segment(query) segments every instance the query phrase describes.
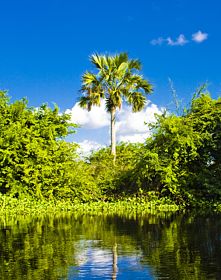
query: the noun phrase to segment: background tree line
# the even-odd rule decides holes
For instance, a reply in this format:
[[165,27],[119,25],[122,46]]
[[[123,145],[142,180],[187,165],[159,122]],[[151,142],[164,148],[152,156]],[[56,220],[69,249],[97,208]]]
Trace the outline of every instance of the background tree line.
[[1,90],[0,105],[0,193],[15,197],[29,196],[35,199],[65,199],[71,201],[85,202],[97,200],[110,200],[132,196],[141,196],[145,199],[168,197],[175,200],[177,204],[193,205],[201,201],[219,201],[221,194],[220,178],[221,166],[221,99],[213,100],[208,93],[203,92],[192,100],[191,107],[181,115],[165,114],[157,116],[157,121],[152,126],[152,136],[148,138],[144,144],[121,143],[117,145],[117,152],[118,156],[114,164],[109,146],[93,153],[87,159],[81,159],[77,153],[77,144],[66,142],[65,137],[74,130],[75,125],[70,123],[70,116],[66,114],[59,114],[58,108],[51,109],[47,105],[43,105],[39,108],[29,108],[25,99],[11,103],[6,93]]

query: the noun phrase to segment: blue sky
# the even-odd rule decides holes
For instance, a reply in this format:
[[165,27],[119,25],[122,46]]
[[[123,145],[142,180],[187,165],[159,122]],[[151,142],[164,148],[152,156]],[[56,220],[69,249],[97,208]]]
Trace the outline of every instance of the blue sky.
[[[82,74],[87,70],[92,70],[88,58],[93,52],[104,53],[118,53],[124,51],[128,52],[130,58],[139,58],[143,65],[142,73],[154,86],[154,93],[150,97],[150,101],[157,106],[157,111],[162,106],[169,106],[171,95],[168,84],[168,76],[172,79],[175,87],[180,98],[187,102],[196,88],[203,82],[208,81],[210,90],[213,97],[219,96],[221,91],[221,77],[220,73],[221,57],[221,34],[220,30],[221,22],[221,3],[217,0],[192,1],[188,0],[129,0],[95,1],[53,0],[9,0],[5,1],[0,0],[1,21],[0,28],[0,89],[9,89],[9,94],[13,100],[24,97],[28,98],[30,106],[38,106],[46,102],[50,105],[55,101],[63,112],[68,109],[71,111],[79,96],[80,80]],[[101,143],[108,143],[108,126],[90,128],[87,124],[75,137],[75,141],[82,141],[86,139]]]

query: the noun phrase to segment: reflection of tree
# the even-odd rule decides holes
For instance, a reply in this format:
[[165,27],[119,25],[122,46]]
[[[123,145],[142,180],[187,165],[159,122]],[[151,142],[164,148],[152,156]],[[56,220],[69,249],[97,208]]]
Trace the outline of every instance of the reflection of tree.
[[[70,267],[83,266],[81,246],[90,248],[92,247],[111,252],[112,249],[113,262],[112,279],[117,279],[117,262],[118,254],[128,256],[141,255],[141,265],[151,266],[158,279],[164,278],[171,279],[221,279],[220,274],[221,266],[220,262],[221,256],[221,242],[220,237],[221,223],[217,216],[175,216],[163,217],[150,215],[143,218],[130,218],[117,216],[113,217],[95,216],[83,216],[79,217],[67,216],[61,217],[49,217],[35,220],[17,221],[12,225],[0,223],[0,279],[37,279],[66,279]],[[96,240],[96,242],[91,242],[81,245],[83,240]]]
[[61,225],[59,224],[55,227],[57,221],[52,219],[40,219],[35,222],[31,222],[28,224],[18,224],[0,231],[0,241],[1,239],[0,248],[1,253],[0,260],[0,279],[33,279],[31,280],[40,279],[57,279],[67,274],[67,265],[74,264],[72,242],[67,239],[71,231],[67,227],[65,224]]
[[147,262],[152,265],[157,274],[159,278],[183,280],[181,279],[206,279],[204,272],[201,271],[201,257],[198,253],[193,251],[188,245],[188,241],[187,236],[185,232],[181,231],[181,227],[182,219],[178,218],[163,228],[160,238],[159,237],[154,241],[155,245],[153,250],[151,250],[150,245],[146,242],[142,242],[141,246],[144,254],[143,261],[145,263]]
[[[216,274],[221,268],[220,264],[221,254],[221,242],[218,236],[221,231],[221,225],[218,218],[213,219],[212,216],[207,217],[193,216],[179,216],[168,224],[163,227],[159,236],[141,239],[141,246],[143,253],[143,263],[149,263],[154,269],[159,278],[175,279],[179,280],[186,279],[221,279],[221,272],[218,277]],[[153,247],[152,244],[156,244]]]

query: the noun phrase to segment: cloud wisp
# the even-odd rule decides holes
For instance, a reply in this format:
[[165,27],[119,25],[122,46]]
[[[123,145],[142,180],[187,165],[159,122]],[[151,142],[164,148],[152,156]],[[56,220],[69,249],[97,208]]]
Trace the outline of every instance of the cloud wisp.
[[[187,39],[184,34],[180,34],[175,40],[170,37],[165,38],[161,37],[160,37],[156,39],[151,40],[151,42],[150,43],[155,46],[157,45],[161,45],[165,44],[169,46],[183,46],[191,42]],[[199,30],[198,32],[192,34],[192,41],[197,43],[201,43],[206,40],[208,39],[208,33],[205,33]]]
[[156,39],[153,39],[150,43],[153,45],[161,45],[167,40],[161,37],[160,37]]
[[173,46],[182,46],[188,43],[188,41],[183,34],[180,34],[176,40],[175,41],[173,40],[169,37],[166,39],[168,45]]

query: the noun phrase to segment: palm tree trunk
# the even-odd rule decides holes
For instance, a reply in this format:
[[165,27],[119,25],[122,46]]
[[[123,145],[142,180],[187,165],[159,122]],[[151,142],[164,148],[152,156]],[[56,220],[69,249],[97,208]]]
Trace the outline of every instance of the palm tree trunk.
[[115,162],[116,158],[116,132],[115,128],[116,116],[116,110],[117,109],[113,108],[111,110],[111,153],[114,157],[113,161]]

